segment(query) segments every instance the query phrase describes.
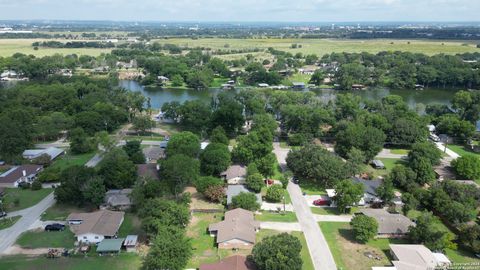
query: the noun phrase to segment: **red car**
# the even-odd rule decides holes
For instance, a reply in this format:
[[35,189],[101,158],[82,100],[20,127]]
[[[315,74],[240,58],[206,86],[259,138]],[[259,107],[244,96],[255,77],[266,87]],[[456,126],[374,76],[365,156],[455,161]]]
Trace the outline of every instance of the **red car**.
[[314,205],[317,206],[330,206],[331,203],[330,200],[321,198],[322,199],[318,199],[313,202]]
[[267,185],[271,185],[274,184],[274,180],[270,179],[267,179],[266,181]]

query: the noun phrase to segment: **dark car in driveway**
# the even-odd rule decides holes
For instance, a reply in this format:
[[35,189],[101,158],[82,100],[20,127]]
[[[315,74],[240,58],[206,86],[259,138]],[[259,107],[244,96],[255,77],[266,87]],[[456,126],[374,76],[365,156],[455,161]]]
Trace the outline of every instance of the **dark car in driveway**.
[[6,217],[7,215],[8,214],[4,211],[0,211],[0,218]]
[[49,224],[45,226],[45,231],[61,231],[65,230],[65,225],[58,223],[52,223],[54,224]]

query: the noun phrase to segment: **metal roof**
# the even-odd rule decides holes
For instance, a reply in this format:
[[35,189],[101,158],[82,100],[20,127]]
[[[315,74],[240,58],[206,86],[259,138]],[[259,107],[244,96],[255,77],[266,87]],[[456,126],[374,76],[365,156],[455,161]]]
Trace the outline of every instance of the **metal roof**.
[[124,238],[119,238],[117,239],[105,239],[100,242],[97,247],[96,251],[99,252],[119,252],[121,249],[123,241],[124,243]]

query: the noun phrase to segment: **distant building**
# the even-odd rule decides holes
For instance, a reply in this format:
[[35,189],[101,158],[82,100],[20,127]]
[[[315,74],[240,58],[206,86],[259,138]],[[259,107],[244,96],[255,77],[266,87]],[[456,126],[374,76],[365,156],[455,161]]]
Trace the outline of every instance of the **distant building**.
[[145,155],[147,163],[152,163],[157,164],[157,161],[160,159],[165,158],[165,149],[162,148],[158,146],[151,146],[143,149],[143,154]]
[[411,221],[408,217],[400,214],[392,214],[383,209],[378,209],[364,208],[366,209],[361,209],[359,214],[362,214],[373,218],[377,221],[378,225],[377,238],[393,238],[404,237],[408,232],[410,226],[415,226],[415,223]]
[[442,253],[435,253],[433,252],[423,245],[407,245],[399,244],[397,245],[391,244],[390,247],[393,260],[392,262],[393,266],[383,267],[372,267],[372,270],[420,270],[443,269],[447,269],[451,264],[450,260]]
[[131,207],[132,203],[130,197],[131,192],[132,194],[132,189],[116,189],[112,190],[108,190],[105,194],[105,207],[114,210],[112,209],[119,210],[125,210]]
[[362,90],[366,88],[365,85],[361,84],[353,84],[351,88],[353,89],[351,90]]
[[306,88],[306,87],[305,83],[301,82],[293,82],[292,85],[292,89],[302,90]]
[[372,166],[376,169],[385,169],[385,167],[384,163],[380,160],[372,160],[371,165],[372,163]]
[[211,224],[208,228],[209,233],[213,236],[216,236],[216,242],[219,249],[251,249],[255,243],[256,239],[256,233],[260,228],[259,222],[254,220],[254,216],[253,212],[239,208],[225,212],[225,219],[219,223]]
[[65,150],[59,148],[53,147],[48,147],[50,148],[42,149],[31,149],[25,150],[22,154],[23,158],[30,160],[32,160],[38,158],[43,155],[47,154],[50,158],[50,160],[53,160],[65,153]]
[[258,87],[262,88],[266,88],[269,87],[269,84],[265,83],[260,83],[259,82]]
[[13,167],[7,171],[0,175],[0,187],[18,187],[20,183],[24,182],[28,183],[32,183],[37,177],[38,173],[42,171],[43,166],[39,165],[28,164],[24,165],[18,166]]
[[79,242],[87,244],[95,244],[101,242],[105,239],[110,239],[115,238],[120,227],[124,219],[124,212],[119,212],[107,210],[101,210],[91,213],[72,213],[66,218],[70,226],[70,230],[74,233],[77,240]]
[[220,175],[227,183],[232,185],[237,184],[244,184],[246,179],[247,170],[246,166],[242,165],[231,165],[228,169],[220,174]]
[[127,235],[127,236],[124,241],[124,245],[125,247],[127,252],[135,252],[137,251],[138,239],[138,235]]
[[137,167],[137,174],[139,177],[150,178],[158,180],[160,179],[159,174],[159,170],[160,168],[158,164],[150,163],[148,164],[138,164]]

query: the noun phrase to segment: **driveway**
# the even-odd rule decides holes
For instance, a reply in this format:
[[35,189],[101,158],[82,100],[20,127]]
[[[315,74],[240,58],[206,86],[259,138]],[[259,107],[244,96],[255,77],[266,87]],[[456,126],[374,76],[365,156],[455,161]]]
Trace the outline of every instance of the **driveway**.
[[444,144],[440,142],[434,142],[437,147],[440,151],[444,152],[450,157],[453,159],[456,159],[460,157],[460,155],[453,151],[448,148],[446,148]]
[[409,155],[401,154],[393,154],[390,149],[384,149],[386,148],[382,149],[380,153],[377,154],[376,158],[385,158],[400,159],[408,156]]
[[54,195],[52,191],[50,194],[37,204],[29,208],[9,213],[9,216],[19,215],[23,216],[11,227],[0,231],[0,254],[4,254],[7,249],[13,245],[16,241],[20,234],[28,230],[39,220],[41,214],[45,211],[55,203]]
[[[278,211],[279,209],[283,211],[284,207],[283,203],[274,203],[262,202],[261,206],[261,210],[270,211]],[[292,205],[290,204],[285,204],[285,211],[293,212],[294,210]]]
[[302,231],[301,227],[299,223],[283,222],[260,222],[260,228],[263,229],[267,229],[285,232],[298,231]]

